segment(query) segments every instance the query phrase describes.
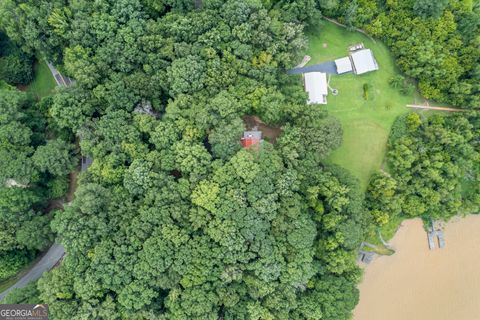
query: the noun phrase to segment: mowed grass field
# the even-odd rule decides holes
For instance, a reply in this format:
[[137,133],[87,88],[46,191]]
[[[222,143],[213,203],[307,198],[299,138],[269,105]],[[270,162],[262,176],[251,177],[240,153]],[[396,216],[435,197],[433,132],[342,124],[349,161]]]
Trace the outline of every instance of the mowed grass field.
[[27,92],[31,93],[38,99],[50,95],[53,91],[56,85],[56,83],[45,61],[41,60],[43,61],[36,62],[34,68],[35,76],[33,81],[29,84],[27,88]]
[[[378,41],[374,42],[366,36],[357,32],[352,32],[328,22],[325,22],[315,30],[309,33],[309,48],[307,52],[312,58],[308,65],[319,63],[347,56],[349,46],[361,42],[368,48],[372,49],[380,70],[361,75],[347,74],[331,76],[329,82],[330,87],[338,90],[338,96],[333,96],[330,91],[327,99],[328,103],[322,107],[327,109],[330,115],[337,117],[341,121],[344,131],[343,142],[340,148],[334,151],[330,157],[330,161],[347,169],[360,180],[362,188],[366,189],[370,176],[381,167],[385,155],[387,139],[392,125],[396,117],[409,111],[405,105],[414,102],[414,94],[408,96],[402,95],[398,89],[391,88],[388,80],[398,72],[393,59],[387,47]],[[366,82],[369,86],[369,98],[365,100],[363,94],[363,86]]]

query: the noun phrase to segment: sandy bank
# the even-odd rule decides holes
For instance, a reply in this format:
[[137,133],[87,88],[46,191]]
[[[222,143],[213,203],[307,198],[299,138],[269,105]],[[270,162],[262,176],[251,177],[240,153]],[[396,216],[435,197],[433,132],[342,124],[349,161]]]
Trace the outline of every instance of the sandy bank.
[[461,219],[457,218],[447,224],[445,231],[446,248],[429,251],[427,237],[420,219],[416,219],[405,221],[391,242],[396,251],[395,255],[381,257],[372,262],[365,270],[364,278],[359,287],[360,291],[360,301],[354,312],[354,320],[475,320],[480,319],[480,216],[470,216]]

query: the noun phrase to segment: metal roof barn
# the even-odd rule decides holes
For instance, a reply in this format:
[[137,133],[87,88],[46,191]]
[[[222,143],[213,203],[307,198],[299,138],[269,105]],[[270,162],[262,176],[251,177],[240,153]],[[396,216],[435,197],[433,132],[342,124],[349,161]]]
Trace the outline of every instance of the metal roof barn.
[[354,72],[357,74],[361,74],[377,70],[379,69],[378,65],[373,55],[373,52],[369,49],[360,50],[353,52],[350,56],[353,62]]
[[304,78],[305,90],[308,94],[308,99],[307,104],[327,104],[328,87],[327,78],[325,73],[317,72],[310,72],[304,74]]
[[341,74],[353,71],[352,63],[349,57],[343,57],[345,58],[336,59],[335,62],[336,67],[338,75],[339,74]]

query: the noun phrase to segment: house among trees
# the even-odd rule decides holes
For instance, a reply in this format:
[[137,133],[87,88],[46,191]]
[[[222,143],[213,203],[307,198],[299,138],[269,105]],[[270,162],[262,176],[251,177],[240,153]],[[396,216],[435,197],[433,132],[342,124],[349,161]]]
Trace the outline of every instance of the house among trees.
[[375,71],[379,69],[378,65],[374,57],[373,52],[369,49],[363,49],[350,53],[350,59],[352,63],[353,71],[356,74],[363,74],[368,72]]
[[307,103],[310,104],[327,104],[328,86],[326,73],[318,72],[310,72],[304,74],[304,80],[305,90],[308,94],[308,98]]
[[244,131],[244,135],[241,139],[241,143],[244,148],[248,148],[252,146],[260,144],[263,141],[262,136],[262,132],[258,131],[257,127],[255,127],[250,131]]

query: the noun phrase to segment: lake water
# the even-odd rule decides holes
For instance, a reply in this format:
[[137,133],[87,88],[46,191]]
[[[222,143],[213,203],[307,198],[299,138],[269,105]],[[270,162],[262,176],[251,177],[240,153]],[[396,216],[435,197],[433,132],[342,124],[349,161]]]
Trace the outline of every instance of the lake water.
[[431,250],[428,249],[427,236],[420,219],[405,220],[402,225],[390,243],[395,248],[396,252],[393,256],[383,256],[376,259],[369,265],[365,269],[363,280],[359,287],[360,291],[360,301],[354,312],[354,320],[480,320],[480,216],[472,215],[465,218],[455,218],[445,226],[445,232],[446,248],[440,249]]

